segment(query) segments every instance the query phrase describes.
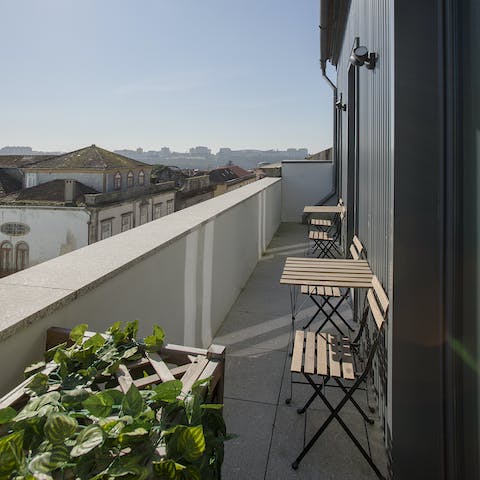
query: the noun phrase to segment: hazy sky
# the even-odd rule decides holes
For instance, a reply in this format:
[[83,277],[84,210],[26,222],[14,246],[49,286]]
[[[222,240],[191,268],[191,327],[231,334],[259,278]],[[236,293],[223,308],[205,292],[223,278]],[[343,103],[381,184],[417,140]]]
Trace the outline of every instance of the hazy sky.
[[319,0],[0,0],[0,106],[0,145],[28,145],[40,150],[71,150],[94,143],[109,149],[130,148],[158,149],[164,145],[180,151],[196,145],[206,145],[215,150],[223,146],[235,148],[267,148],[306,147],[312,152],[331,146],[331,90],[321,77],[319,66]]

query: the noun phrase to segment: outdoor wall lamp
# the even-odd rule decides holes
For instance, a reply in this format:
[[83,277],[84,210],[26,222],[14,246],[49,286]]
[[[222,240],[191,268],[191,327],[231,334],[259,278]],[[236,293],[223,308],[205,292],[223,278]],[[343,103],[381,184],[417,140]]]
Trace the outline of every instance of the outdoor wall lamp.
[[339,110],[341,110],[346,111],[347,107],[347,105],[343,103],[342,102],[342,94],[340,94],[340,96],[336,103],[335,102],[335,107]]
[[372,52],[369,53],[367,47],[363,46],[359,46],[354,48],[350,57],[350,63],[354,65],[359,67],[365,65],[367,69],[374,69],[376,61],[376,54]]

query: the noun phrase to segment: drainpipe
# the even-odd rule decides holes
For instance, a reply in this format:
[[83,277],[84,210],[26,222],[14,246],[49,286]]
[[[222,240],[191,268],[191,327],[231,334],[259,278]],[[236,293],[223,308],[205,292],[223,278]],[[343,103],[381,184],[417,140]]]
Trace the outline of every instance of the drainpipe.
[[335,85],[327,75],[326,72],[326,60],[322,59],[320,61],[320,65],[323,77],[333,90],[333,117],[334,121],[333,130],[333,171],[334,183],[332,191],[323,199],[322,199],[321,203],[325,202],[337,194],[338,184],[338,160],[339,162],[337,139],[338,132],[337,131],[337,123],[336,105],[338,97],[337,87]]

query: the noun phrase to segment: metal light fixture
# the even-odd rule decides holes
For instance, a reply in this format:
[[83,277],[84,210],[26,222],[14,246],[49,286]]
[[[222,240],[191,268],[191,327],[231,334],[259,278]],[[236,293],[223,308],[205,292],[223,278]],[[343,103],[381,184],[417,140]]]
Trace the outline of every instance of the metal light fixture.
[[350,57],[350,63],[354,65],[359,67],[365,65],[367,69],[374,69],[376,61],[376,54],[368,51],[367,47],[363,46],[359,46],[354,48]]

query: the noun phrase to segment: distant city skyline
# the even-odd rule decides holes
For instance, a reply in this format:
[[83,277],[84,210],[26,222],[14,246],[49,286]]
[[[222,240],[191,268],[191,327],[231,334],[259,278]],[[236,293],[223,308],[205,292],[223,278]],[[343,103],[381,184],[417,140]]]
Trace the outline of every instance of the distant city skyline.
[[222,148],[267,150],[303,147],[314,153],[332,145],[331,91],[321,77],[319,66],[319,0],[296,2],[289,0],[246,0],[239,2],[224,0],[143,1],[127,0],[50,0],[42,2],[27,0],[4,0],[2,4],[2,28],[0,32],[0,54],[3,64],[1,101],[3,114],[0,119],[1,141],[3,145],[30,145],[38,151],[71,151],[94,143],[110,150],[131,149],[157,150],[166,145],[176,151],[183,152],[196,145],[206,145],[215,152]]

